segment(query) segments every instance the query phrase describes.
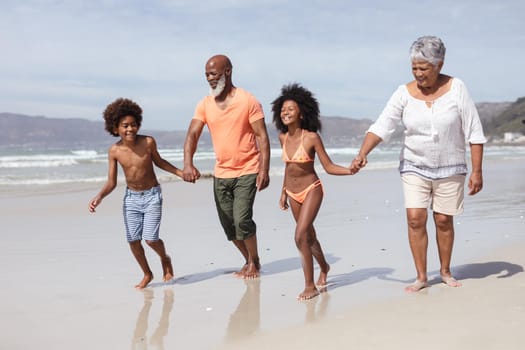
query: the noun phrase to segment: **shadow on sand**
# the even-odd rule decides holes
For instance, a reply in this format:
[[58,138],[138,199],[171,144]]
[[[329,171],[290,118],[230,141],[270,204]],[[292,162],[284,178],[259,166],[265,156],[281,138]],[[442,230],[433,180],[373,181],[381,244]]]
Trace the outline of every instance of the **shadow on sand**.
[[[209,271],[186,275],[176,278],[168,283],[151,283],[148,287],[154,287],[163,286],[171,284],[189,284],[201,282],[210,279],[215,278],[222,275],[231,274],[238,271],[238,268],[222,268]],[[267,263],[263,263],[261,267],[261,277],[301,269],[301,260],[297,257],[293,258],[288,258],[274,261]],[[329,264],[334,264],[341,259],[330,254],[326,254],[325,257]]]
[[328,282],[328,289],[332,290],[338,288],[358,283],[372,278],[376,278],[386,280],[392,280],[388,275],[392,274],[395,270],[391,268],[381,267],[376,268],[366,268],[353,271],[348,273],[335,275],[329,275]]
[[[457,280],[482,279],[494,275],[498,278],[509,278],[516,274],[523,272],[524,268],[520,265],[503,261],[492,261],[490,262],[465,264],[456,266],[452,268],[453,275]],[[412,283],[415,278],[407,279],[400,279],[387,276],[394,271],[393,269],[375,268],[358,271],[356,271],[357,275],[353,275],[354,273],[345,274],[350,281],[348,284],[355,283],[370,277],[375,277],[386,280],[407,284]],[[428,275],[431,276],[436,275],[427,282],[430,286],[442,283],[439,270],[429,271]],[[334,282],[338,283],[338,281],[329,281]],[[343,280],[343,285],[345,285]]]

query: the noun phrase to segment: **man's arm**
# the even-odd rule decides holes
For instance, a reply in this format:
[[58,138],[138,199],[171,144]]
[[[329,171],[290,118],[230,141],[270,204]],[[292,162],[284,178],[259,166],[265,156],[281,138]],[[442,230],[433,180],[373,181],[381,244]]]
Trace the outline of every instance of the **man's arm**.
[[193,157],[196,151],[198,142],[204,126],[204,123],[201,121],[196,119],[192,119],[186,135],[184,146],[184,167],[182,172],[182,176],[185,181],[194,183],[200,176],[199,171],[194,167],[193,162]]
[[269,173],[270,151],[269,138],[267,132],[266,126],[263,118],[257,120],[251,124],[254,132],[259,149],[260,153],[260,170],[257,177],[257,187],[258,191],[265,189],[269,184]]

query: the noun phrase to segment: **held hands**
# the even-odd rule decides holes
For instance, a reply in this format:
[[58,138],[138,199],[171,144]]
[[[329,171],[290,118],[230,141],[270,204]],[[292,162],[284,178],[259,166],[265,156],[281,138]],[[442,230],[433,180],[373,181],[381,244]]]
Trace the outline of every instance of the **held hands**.
[[360,171],[361,168],[365,167],[368,162],[366,156],[363,156],[358,154],[353,160],[349,168],[350,168],[350,172],[352,175],[355,174]]
[[192,165],[188,166],[185,166],[182,172],[182,177],[184,181],[194,183],[199,179],[201,175],[199,171]]

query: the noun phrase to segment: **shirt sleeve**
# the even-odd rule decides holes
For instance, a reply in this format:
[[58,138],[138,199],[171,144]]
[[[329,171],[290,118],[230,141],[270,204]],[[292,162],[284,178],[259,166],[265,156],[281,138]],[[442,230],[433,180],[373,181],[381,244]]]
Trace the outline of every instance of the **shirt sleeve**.
[[264,119],[264,115],[262,106],[259,102],[254,96],[250,95],[249,100],[249,120],[250,124],[260,119]]
[[487,142],[476,106],[471,98],[465,85],[460,79],[454,78],[457,80],[458,92],[458,107],[460,111],[462,120],[462,125],[465,137],[465,141],[471,144],[483,144]]
[[201,121],[206,124],[206,120],[205,105],[205,100],[203,99],[196,106],[193,118]]
[[371,132],[381,138],[385,143],[389,140],[399,125],[402,118],[403,111],[407,101],[407,98],[405,92],[406,88],[404,86],[400,86],[392,95],[378,118],[369,128],[367,132]]

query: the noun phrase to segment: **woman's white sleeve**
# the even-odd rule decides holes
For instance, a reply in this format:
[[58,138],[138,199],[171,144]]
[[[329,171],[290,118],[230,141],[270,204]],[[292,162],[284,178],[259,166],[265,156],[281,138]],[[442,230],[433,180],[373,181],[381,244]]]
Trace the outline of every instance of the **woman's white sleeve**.
[[367,132],[371,132],[381,138],[385,143],[389,140],[399,125],[402,118],[403,111],[407,101],[406,90],[405,86],[400,86],[392,95],[378,118],[369,128]]
[[462,124],[465,137],[465,141],[471,144],[483,144],[487,142],[476,106],[471,98],[465,85],[462,81],[458,79],[458,104],[462,119]]

